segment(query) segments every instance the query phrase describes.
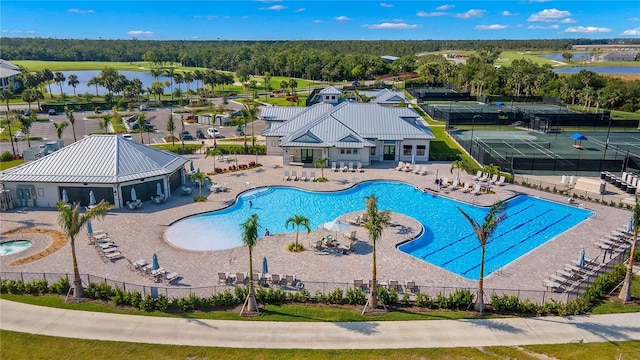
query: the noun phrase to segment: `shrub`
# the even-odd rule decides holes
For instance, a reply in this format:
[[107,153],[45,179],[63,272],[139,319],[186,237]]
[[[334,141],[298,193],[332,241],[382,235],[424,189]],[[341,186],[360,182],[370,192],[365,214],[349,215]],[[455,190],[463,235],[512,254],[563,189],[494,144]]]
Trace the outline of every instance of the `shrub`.
[[99,283],[89,283],[89,284],[85,291],[86,295],[90,298],[95,299],[109,300],[113,297],[115,293],[111,286],[104,282]]
[[[432,299],[426,294],[418,293],[416,296],[415,305],[419,307],[428,308],[434,308],[435,306],[435,301]],[[404,294],[407,295],[409,294]]]
[[301,252],[305,250],[304,246],[300,243],[297,244],[294,242],[287,245],[287,250],[291,252]]
[[0,162],[12,161],[12,156],[11,152],[7,151],[5,151],[0,154]]
[[336,288],[326,296],[326,301],[331,304],[342,304],[344,300],[344,292],[341,288]]
[[347,304],[352,305],[364,305],[366,302],[366,296],[362,290],[361,288],[349,288],[346,292],[346,300]]
[[50,285],[49,288],[50,291],[55,294],[66,294],[68,293],[71,286],[68,278],[64,277],[59,279],[55,282]]

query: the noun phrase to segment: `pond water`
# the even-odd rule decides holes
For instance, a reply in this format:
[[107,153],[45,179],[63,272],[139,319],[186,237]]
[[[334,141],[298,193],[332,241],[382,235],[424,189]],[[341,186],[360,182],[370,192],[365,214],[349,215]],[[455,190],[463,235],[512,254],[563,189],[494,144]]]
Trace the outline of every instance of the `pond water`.
[[[557,54],[542,54],[538,55],[538,56],[546,58],[557,61],[561,61],[564,62],[565,60],[561,54],[555,53]],[[572,53],[573,57],[572,58],[573,61],[576,61],[584,59],[588,59],[590,54],[588,53]]]
[[[68,85],[68,79],[69,75],[75,75],[78,77],[79,83],[76,87],[76,94],[81,95],[79,94],[89,93],[96,96],[96,87],[87,85],[88,81],[92,78],[100,75],[101,71],[95,70],[85,70],[83,71],[67,71],[63,72],[66,79],[62,86],[63,92],[68,95],[73,96],[74,90],[72,86]],[[152,82],[156,81],[150,72],[126,71],[119,71],[119,74],[124,75],[128,80],[132,80],[135,78],[141,79],[143,90],[151,86]],[[60,88],[57,84],[53,83],[51,85],[51,90],[55,96],[60,93]],[[173,88],[174,90],[179,87],[184,93],[186,90],[186,84],[180,84],[180,86],[174,83]],[[103,95],[107,93],[107,90],[103,87],[98,86],[98,94]],[[157,81],[169,81],[168,77],[161,75]],[[172,87],[168,86],[165,89],[165,93],[169,93]],[[195,82],[189,85],[191,89],[195,89]]]
[[640,74],[640,66],[578,66],[580,67],[560,68],[553,69],[554,73],[571,74],[575,74],[583,70],[587,70],[592,71],[599,74],[613,74],[636,75]]

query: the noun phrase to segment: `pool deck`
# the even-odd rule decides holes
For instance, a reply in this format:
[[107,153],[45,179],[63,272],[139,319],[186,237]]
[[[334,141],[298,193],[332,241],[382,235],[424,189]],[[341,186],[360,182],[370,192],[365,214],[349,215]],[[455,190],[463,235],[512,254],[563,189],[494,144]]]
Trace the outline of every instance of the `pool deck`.
[[[218,285],[218,272],[248,272],[248,250],[244,247],[218,251],[190,251],[176,248],[164,240],[165,229],[173,222],[188,215],[219,209],[230,205],[239,193],[250,188],[273,185],[287,185],[311,190],[328,191],[343,189],[365,180],[382,179],[403,181],[421,187],[435,188],[434,177],[454,179],[457,174],[450,174],[450,163],[428,163],[428,175],[423,176],[394,170],[396,163],[387,163],[365,169],[361,173],[337,172],[324,168],[324,174],[330,181],[325,183],[282,180],[284,170],[315,172],[317,178],[322,174],[319,168],[283,165],[281,156],[260,156],[259,161],[264,166],[254,169],[213,176],[214,182],[228,185],[229,192],[211,193],[203,187],[203,194],[208,195],[208,202],[194,203],[191,196],[182,196],[177,190],[166,203],[158,204],[146,201],[140,210],[120,209],[111,212],[102,220],[93,222],[93,228],[106,230],[123,255],[132,261],[144,259],[150,262],[154,251],[158,256],[160,265],[170,272],[178,272],[181,277],[170,286],[179,287],[198,286],[206,287]],[[541,281],[577,258],[581,248],[585,248],[587,259],[602,256],[602,251],[594,247],[592,243],[626,224],[630,211],[586,202],[583,207],[594,211],[596,215],[504,267],[485,278],[485,288],[536,290],[545,290]],[[259,271],[263,255],[268,258],[270,273],[294,275],[304,282],[328,282],[353,284],[354,279],[362,279],[366,283],[371,277],[371,246],[366,242],[367,234],[362,227],[353,227],[359,240],[354,246],[355,252],[344,256],[340,251],[319,251],[309,250],[299,253],[288,253],[284,247],[295,240],[295,232],[275,235],[260,240],[253,253],[254,269]],[[418,286],[453,287],[476,287],[477,281],[467,279],[398,251],[394,246],[420,232],[420,223],[399,214],[393,214],[393,218],[402,226],[385,229],[377,248],[377,267],[378,281],[398,280],[401,285],[406,281],[415,281]],[[152,281],[129,269],[125,259],[104,263],[94,247],[87,245],[87,236],[82,232],[78,237],[76,243],[80,272],[124,282],[145,285],[155,285]],[[11,261],[37,253],[50,245],[40,238],[30,249],[20,253],[3,257],[0,266],[1,272],[58,273],[72,273],[70,245],[42,259],[21,266],[9,266]],[[497,201],[522,193],[566,203],[566,197],[508,184],[502,187],[492,186],[495,194],[474,195],[460,191],[439,191],[437,196],[445,196],[462,201],[488,206]],[[27,209],[24,214],[13,210],[0,214],[2,232],[27,227],[58,229],[56,209]],[[300,242],[308,248],[310,243],[331,232],[318,228],[309,234],[300,232]],[[189,155],[195,166],[206,171],[213,169],[213,159],[198,155]],[[255,156],[238,156],[239,165],[255,160]],[[461,181],[471,181],[472,175],[461,173]],[[341,219],[354,219],[358,214],[344,214]],[[4,236],[0,241],[13,240],[14,236]],[[20,237],[31,239],[32,234]],[[196,186],[194,196],[199,192]]]

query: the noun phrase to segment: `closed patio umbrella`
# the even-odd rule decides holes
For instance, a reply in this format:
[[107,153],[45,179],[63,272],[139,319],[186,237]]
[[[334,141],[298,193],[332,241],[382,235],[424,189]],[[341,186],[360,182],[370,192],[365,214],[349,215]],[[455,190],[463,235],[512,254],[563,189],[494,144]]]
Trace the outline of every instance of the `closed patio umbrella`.
[[91,206],[96,205],[96,201],[95,196],[92,190],[91,192],[90,190],[89,195],[89,205]]
[[263,257],[262,262],[262,273],[265,274],[269,273],[268,268],[268,263],[266,257]]
[[86,228],[87,234],[91,235],[93,232],[91,220],[87,220],[86,224]]
[[190,161],[190,170],[193,174],[194,170],[194,165],[193,161]]
[[132,188],[131,191],[131,201],[136,202],[138,200],[137,197],[135,188]]
[[627,228],[627,232],[631,233],[633,230],[633,217],[629,217],[628,219]]
[[160,197],[163,196],[161,183],[157,183],[156,190],[156,195]]
[[62,192],[62,202],[67,203],[69,202],[67,193],[66,189],[63,189]]
[[156,270],[160,268],[157,255],[158,254],[154,253],[152,259],[152,270]]
[[578,266],[583,267],[585,266],[585,252],[584,248],[581,248],[577,264]]

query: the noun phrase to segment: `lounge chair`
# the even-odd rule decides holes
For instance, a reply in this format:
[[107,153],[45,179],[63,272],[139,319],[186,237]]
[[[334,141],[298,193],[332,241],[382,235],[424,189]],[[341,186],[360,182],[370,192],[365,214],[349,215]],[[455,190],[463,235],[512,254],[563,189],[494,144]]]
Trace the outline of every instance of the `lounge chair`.
[[343,237],[351,241],[355,241],[357,238],[357,231],[354,230],[349,233],[343,233]]
[[411,172],[413,169],[413,165],[412,165],[408,163],[407,164],[406,162],[405,167],[403,170],[406,172]]
[[165,279],[170,283],[177,279],[179,277],[179,273],[175,272],[172,272],[165,275]]
[[291,178],[289,174],[289,172],[290,171],[286,170],[284,172],[283,180],[287,180],[287,181],[291,180]]
[[310,243],[310,248],[314,249],[315,250],[323,250],[324,248],[323,241],[321,240],[317,240],[317,241]]
[[388,283],[388,289],[390,290],[394,290],[398,291],[399,285],[398,281],[396,280],[390,280]]
[[481,187],[480,185],[476,183],[474,186],[474,188],[471,192],[471,194],[476,195],[480,195],[481,191]]
[[231,280],[227,275],[227,274],[223,272],[219,272],[218,274],[219,280],[218,278],[218,282],[220,285],[224,285],[229,284],[230,280]]
[[311,171],[313,172],[310,172],[310,175],[309,180],[313,182],[317,181],[316,180],[315,172]]
[[331,169],[333,172],[337,172],[338,170],[336,164],[336,162],[332,162],[332,166]]
[[422,168],[422,170],[418,173],[416,174],[421,175],[426,175],[428,173],[427,169],[427,165],[423,165]]
[[340,162],[340,169],[342,172],[346,172],[347,170],[347,168],[345,168],[345,164],[344,162]]
[[463,193],[467,193],[471,191],[470,184],[468,181],[467,183],[465,183],[462,189]]
[[422,166],[418,165],[416,165],[414,170],[411,172],[414,174],[419,174],[422,170]]
[[245,277],[244,273],[236,273],[235,282],[236,285],[245,284]]
[[291,176],[292,180],[297,181],[299,180],[299,176],[298,178],[297,173],[295,170],[291,172]]
[[500,176],[499,180],[495,183],[496,185],[500,186],[504,186],[505,182],[505,176]]
[[115,251],[104,255],[106,258],[113,261],[124,257],[119,251]]
[[404,162],[400,161],[399,162],[397,167],[395,167],[395,170],[402,171],[404,168],[404,164],[405,166]]
[[361,288],[359,289],[364,290],[364,285],[363,280],[354,280],[354,287],[357,288]]
[[471,179],[475,180],[479,180],[482,176],[482,170],[478,170],[477,174]]
[[492,178],[489,181],[490,184],[494,184],[496,183],[498,179],[498,175],[496,174],[494,174]]
[[483,182],[487,182],[489,179],[490,174],[488,173],[484,173],[480,179],[479,180]]
[[452,184],[448,187],[452,190],[457,190],[457,189],[459,185],[459,183],[457,179],[455,180],[454,180]]
[[274,285],[279,286],[281,284],[280,280],[280,276],[277,274],[272,274],[271,284]]
[[306,171],[302,171],[300,179],[302,181],[307,181],[308,179]]
[[543,281],[543,285],[548,289],[550,289],[556,292],[561,292],[562,290],[562,285],[558,283],[548,279],[544,279]]
[[357,168],[356,166],[358,172],[364,172],[364,169],[362,167],[362,163],[358,162],[357,164]]
[[449,187],[449,179],[446,177],[445,177],[442,184],[442,187],[445,188]]
[[360,225],[361,220],[361,216],[358,215],[355,219],[348,219],[347,222],[348,223],[351,225]]
[[293,287],[295,282],[295,276],[290,275],[286,275],[285,278],[286,282],[286,286],[291,287]]

